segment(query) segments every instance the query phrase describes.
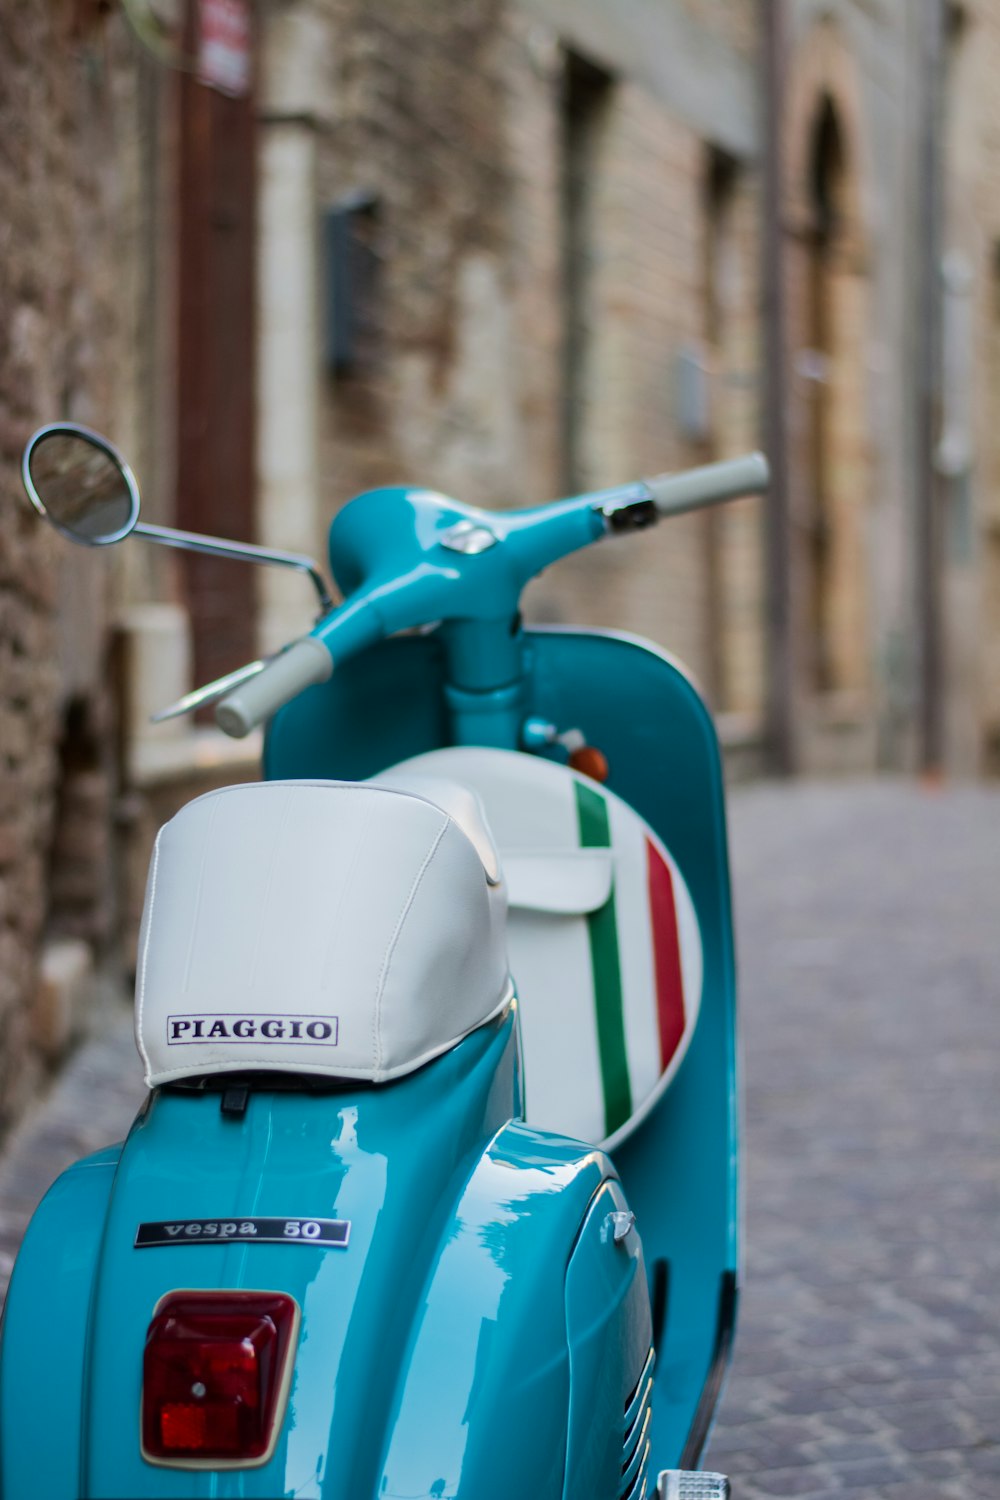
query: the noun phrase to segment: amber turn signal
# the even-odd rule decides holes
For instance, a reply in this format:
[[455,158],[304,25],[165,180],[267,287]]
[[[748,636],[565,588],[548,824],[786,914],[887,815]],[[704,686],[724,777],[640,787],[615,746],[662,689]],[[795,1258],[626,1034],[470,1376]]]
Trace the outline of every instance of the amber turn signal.
[[593,746],[585,745],[573,751],[569,757],[569,764],[572,769],[598,782],[603,783],[607,780],[609,773],[609,767],[607,759],[600,750]]

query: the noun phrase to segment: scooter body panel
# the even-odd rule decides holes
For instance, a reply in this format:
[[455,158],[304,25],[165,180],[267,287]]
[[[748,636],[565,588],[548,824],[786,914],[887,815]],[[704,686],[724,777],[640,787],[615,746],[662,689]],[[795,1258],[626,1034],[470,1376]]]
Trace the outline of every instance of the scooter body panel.
[[[615,1152],[615,1165],[640,1228],[653,1290],[657,1360],[652,1425],[653,1463],[656,1468],[694,1467],[703,1445],[732,1335],[739,1254],[738,1139],[735,1020],[735,971],[721,754],[710,714],[694,684],[676,662],[643,641],[611,633],[542,628],[524,633],[524,675],[516,712],[577,729],[609,759],[609,786],[649,821],[676,860],[691,892],[700,924],[705,966],[700,1017],[683,1065],[654,1111]],[[274,717],[265,743],[266,776],[367,779],[394,763],[450,743],[444,642],[434,635],[391,639],[337,670],[327,684],[308,690]]]
[[[613,1169],[605,1156],[571,1141],[533,1131],[515,1121],[497,1136],[470,1180],[455,1213],[453,1235],[427,1283],[423,1311],[399,1368],[393,1425],[380,1495],[505,1500],[512,1494],[527,1494],[540,1500],[562,1500],[567,1462],[567,1412],[571,1403],[571,1366],[567,1332],[566,1286],[580,1230]],[[620,1304],[601,1343],[606,1358],[625,1366],[628,1343]],[[608,1241],[603,1252],[611,1266],[623,1258]]]
[[[222,1115],[217,1093],[156,1092],[122,1148],[80,1165],[60,1179],[28,1232],[11,1287],[0,1369],[2,1431],[32,1434],[31,1443],[5,1443],[0,1465],[2,1500],[43,1492],[52,1500],[135,1500],[139,1495],[236,1497],[451,1496],[495,1500],[519,1488],[539,1500],[601,1494],[621,1467],[625,1412],[652,1336],[658,1345],[649,1470],[679,1466],[698,1434],[699,1404],[717,1363],[719,1283],[735,1274],[737,1254],[733,967],[721,773],[712,722],[689,680],[663,655],[622,637],[545,630],[527,635],[520,709],[578,729],[610,759],[610,786],[650,821],[679,864],[697,907],[706,969],[699,1021],[682,1068],[655,1110],[609,1160],[601,1152],[516,1124],[521,1109],[514,1016],[480,1029],[439,1060],[391,1085],[329,1093],[255,1091],[239,1121]],[[213,1472],[149,1466],[138,1451],[142,1340],[158,1300],[176,1288],[281,1289],[297,1299],[303,1325],[287,1412],[273,1457],[263,1467]],[[448,741],[442,645],[432,636],[389,641],[283,710],[272,726],[265,762],[268,776],[359,779]],[[349,1219],[347,1249],[295,1245],[201,1243],[134,1249],[139,1223],[253,1216]],[[608,1240],[608,1214],[628,1202],[640,1225],[624,1248]],[[660,1265],[669,1267],[669,1305],[664,1316]]]
[[[58,1181],[25,1242],[10,1293],[0,1379],[3,1432],[31,1433],[33,1441],[4,1445],[0,1490],[5,1500],[40,1492],[50,1500],[135,1500],[139,1495],[237,1497],[450,1496],[503,1500],[513,1475],[537,1500],[562,1500],[570,1368],[565,1285],[568,1265],[590,1207],[614,1171],[603,1154],[511,1121],[520,1111],[515,1014],[511,1012],[420,1071],[391,1085],[324,1093],[253,1091],[242,1117],[223,1115],[218,1092],[156,1091],[121,1149],[74,1168]],[[273,1457],[259,1468],[212,1472],[151,1466],[140,1456],[141,1347],[154,1307],[169,1290],[215,1289],[284,1291],[299,1303],[302,1323],[288,1405]],[[249,1217],[346,1218],[351,1230],[347,1248],[209,1241],[200,1233],[159,1248],[134,1248],[139,1223],[235,1222]],[[632,1309],[612,1307],[602,1341],[622,1366],[618,1384],[628,1381]],[[610,1262],[628,1264],[611,1244],[603,1246]]]
[[[651,1356],[652,1325],[641,1241],[635,1229],[616,1240],[614,1215],[629,1212],[619,1181],[607,1180],[594,1199],[574,1250],[566,1278],[566,1319],[570,1353],[570,1398],[564,1500],[583,1495],[616,1496],[627,1493],[636,1473],[648,1464],[647,1402],[642,1402],[634,1415],[630,1410],[632,1397]],[[633,1454],[636,1464],[626,1483],[625,1474]],[[633,1493],[641,1492],[641,1480]]]
[[107,1208],[122,1147],[118,1144],[77,1162],[56,1180],[32,1217],[18,1254],[4,1308],[0,1368],[0,1429],[7,1439],[0,1444],[0,1497],[7,1500],[30,1496],[76,1497],[80,1492],[80,1457],[84,1441],[86,1368],[92,1295],[100,1255]]

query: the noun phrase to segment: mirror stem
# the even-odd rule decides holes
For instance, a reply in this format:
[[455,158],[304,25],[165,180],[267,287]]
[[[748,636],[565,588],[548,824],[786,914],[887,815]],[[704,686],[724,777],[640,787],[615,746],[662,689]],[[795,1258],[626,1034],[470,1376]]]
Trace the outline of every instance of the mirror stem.
[[327,613],[335,606],[328,587],[315,561],[305,555],[262,547],[248,543],[239,543],[172,528],[139,522],[134,527],[133,534],[173,548],[258,564],[269,564],[293,568],[308,575],[316,590],[323,614]]

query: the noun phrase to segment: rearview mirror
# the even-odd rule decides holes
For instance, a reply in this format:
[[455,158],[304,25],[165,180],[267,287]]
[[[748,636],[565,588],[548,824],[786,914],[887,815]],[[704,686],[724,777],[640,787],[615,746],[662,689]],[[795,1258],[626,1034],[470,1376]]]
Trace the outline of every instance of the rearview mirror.
[[29,441],[22,460],[22,480],[32,505],[50,524],[73,541],[94,547],[121,541],[137,524],[140,506],[139,487],[129,467],[108,440],[76,423],[51,424],[38,430]]
[[148,541],[186,551],[247,562],[288,567],[308,575],[316,591],[323,616],[333,608],[333,599],[320,569],[310,557],[301,554],[139,522],[140,492],[132,471],[109,441],[91,430],[73,422],[44,425],[29,440],[22,459],[22,479],[33,508],[56,529],[74,541],[90,546],[101,546],[120,541],[131,533]]

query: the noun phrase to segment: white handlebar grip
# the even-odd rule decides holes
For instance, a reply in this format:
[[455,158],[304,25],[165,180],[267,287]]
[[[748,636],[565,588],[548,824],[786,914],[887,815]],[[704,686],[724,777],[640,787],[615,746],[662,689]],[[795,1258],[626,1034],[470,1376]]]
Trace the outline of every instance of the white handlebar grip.
[[242,738],[304,689],[328,680],[333,670],[333,660],[327,648],[316,638],[307,636],[297,641],[272,660],[261,672],[238,687],[218,704],[215,715],[218,726],[230,737]]
[[711,464],[676,474],[667,474],[643,481],[651,491],[660,515],[673,515],[734,498],[766,491],[769,481],[769,467],[764,454],[757,452],[733,459]]

